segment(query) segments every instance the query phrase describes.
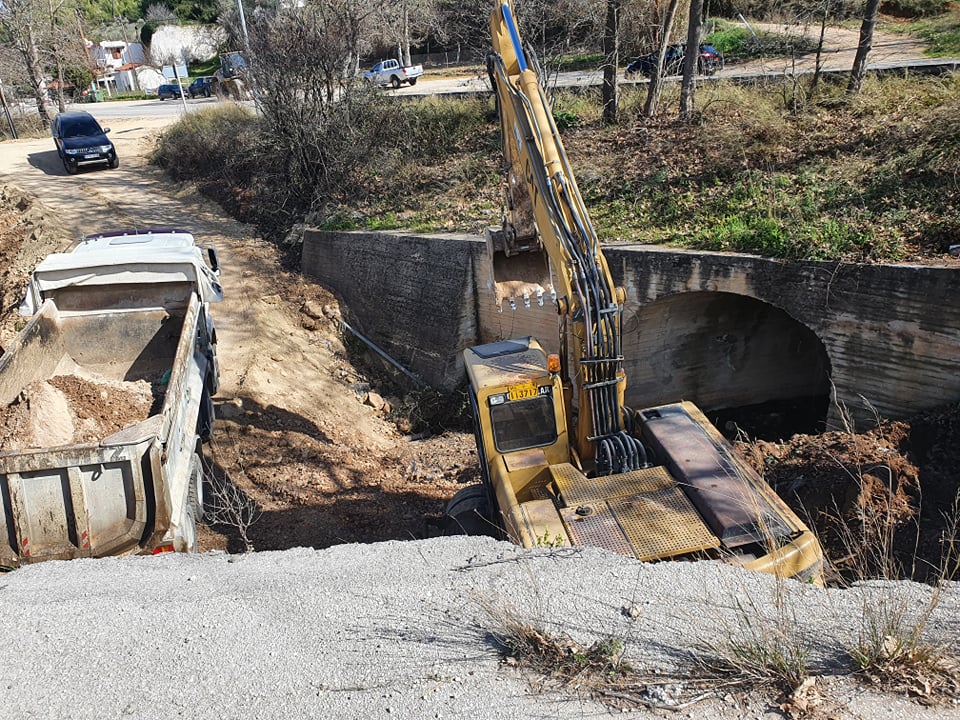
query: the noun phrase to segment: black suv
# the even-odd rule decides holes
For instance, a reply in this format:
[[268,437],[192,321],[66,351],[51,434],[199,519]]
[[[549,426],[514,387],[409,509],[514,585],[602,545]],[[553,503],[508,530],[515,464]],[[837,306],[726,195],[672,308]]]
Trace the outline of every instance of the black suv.
[[212,76],[206,76],[194,79],[188,87],[188,92],[191,98],[195,98],[200,96],[209,97],[217,92],[216,87],[216,78]]
[[[711,75],[718,70],[723,68],[723,59],[721,53],[711,45],[700,44],[699,48],[698,67],[698,74]],[[638,74],[651,79],[655,73],[657,65],[657,53],[651,53],[639,57],[626,66],[626,77],[630,78]],[[667,47],[664,62],[664,76],[676,75],[682,72],[685,49],[683,45],[675,44]]]
[[76,174],[81,165],[105,163],[109,168],[118,168],[119,162],[114,145],[105,135],[111,130],[102,127],[89,113],[80,111],[58,113],[51,123],[51,131],[59,155],[68,174]]

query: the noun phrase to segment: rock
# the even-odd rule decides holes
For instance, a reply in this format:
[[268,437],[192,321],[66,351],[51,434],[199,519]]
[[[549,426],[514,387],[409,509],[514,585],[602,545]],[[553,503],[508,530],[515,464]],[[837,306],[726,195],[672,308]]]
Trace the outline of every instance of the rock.
[[227,420],[233,420],[243,415],[243,400],[240,398],[232,398],[219,404],[216,411],[217,415]]
[[316,320],[323,319],[325,316],[325,307],[316,301],[314,300],[307,300],[304,304],[301,309],[302,312],[310,318]]
[[383,410],[386,404],[385,400],[377,393],[373,391],[368,391],[363,398],[363,404],[371,407],[375,410],[379,412]]

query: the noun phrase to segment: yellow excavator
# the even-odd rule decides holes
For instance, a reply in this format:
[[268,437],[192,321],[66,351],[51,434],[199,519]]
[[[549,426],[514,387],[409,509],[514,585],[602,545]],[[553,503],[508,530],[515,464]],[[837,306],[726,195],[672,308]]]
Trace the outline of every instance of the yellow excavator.
[[624,405],[625,377],[621,347],[621,317],[626,292],[613,282],[555,125],[534,54],[523,47],[510,0],[497,6],[491,16],[492,51],[487,66],[498,107],[505,165],[506,204],[502,228],[487,231],[487,250],[493,265],[496,302],[515,306],[552,299],[559,315],[560,353],[549,355],[533,337],[507,339],[464,350],[483,482],[463,489],[447,505],[447,523],[452,532],[485,533],[525,546],[596,546],[643,560],[721,558],[748,568],[821,584],[823,556],[815,536],[690,401],[633,411]]

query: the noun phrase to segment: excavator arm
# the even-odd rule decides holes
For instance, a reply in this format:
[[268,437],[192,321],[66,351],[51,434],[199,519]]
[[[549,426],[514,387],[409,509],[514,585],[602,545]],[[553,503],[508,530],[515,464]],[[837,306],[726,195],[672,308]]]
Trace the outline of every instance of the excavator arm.
[[561,321],[561,358],[565,366],[569,357],[573,365],[562,372],[570,376],[579,411],[574,444],[578,456],[597,476],[636,470],[647,464],[642,444],[624,429],[630,415],[623,408],[625,377],[621,347],[621,318],[625,291],[615,286],[565,152],[543,88],[535,55],[523,47],[509,0],[496,7],[491,16],[492,53],[488,57],[488,71],[496,97],[501,124],[506,184],[506,208],[502,229],[487,231],[488,251],[493,261],[497,304],[507,300],[513,307],[518,299],[528,305],[534,297],[541,305],[545,294],[554,299]]

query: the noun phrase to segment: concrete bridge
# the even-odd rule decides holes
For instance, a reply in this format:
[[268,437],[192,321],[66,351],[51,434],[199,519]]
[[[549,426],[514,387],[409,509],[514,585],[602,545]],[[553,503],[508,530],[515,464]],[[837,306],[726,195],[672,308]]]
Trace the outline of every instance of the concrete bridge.
[[[813,262],[791,263],[740,254],[704,253],[630,244],[603,246],[614,280],[628,290],[622,331],[629,406],[637,408],[683,399],[695,401],[719,424],[729,415],[741,424],[745,413],[756,410],[775,437],[778,422],[797,432],[840,427],[851,421],[864,430],[879,416],[895,419],[960,400],[960,266],[866,265]],[[306,231],[302,270],[338,294],[352,323],[399,362],[437,388],[452,389],[462,381],[461,350],[475,343],[533,334],[551,349],[557,346],[557,317],[551,304],[498,312],[494,303],[484,241],[474,237],[386,233]]]

